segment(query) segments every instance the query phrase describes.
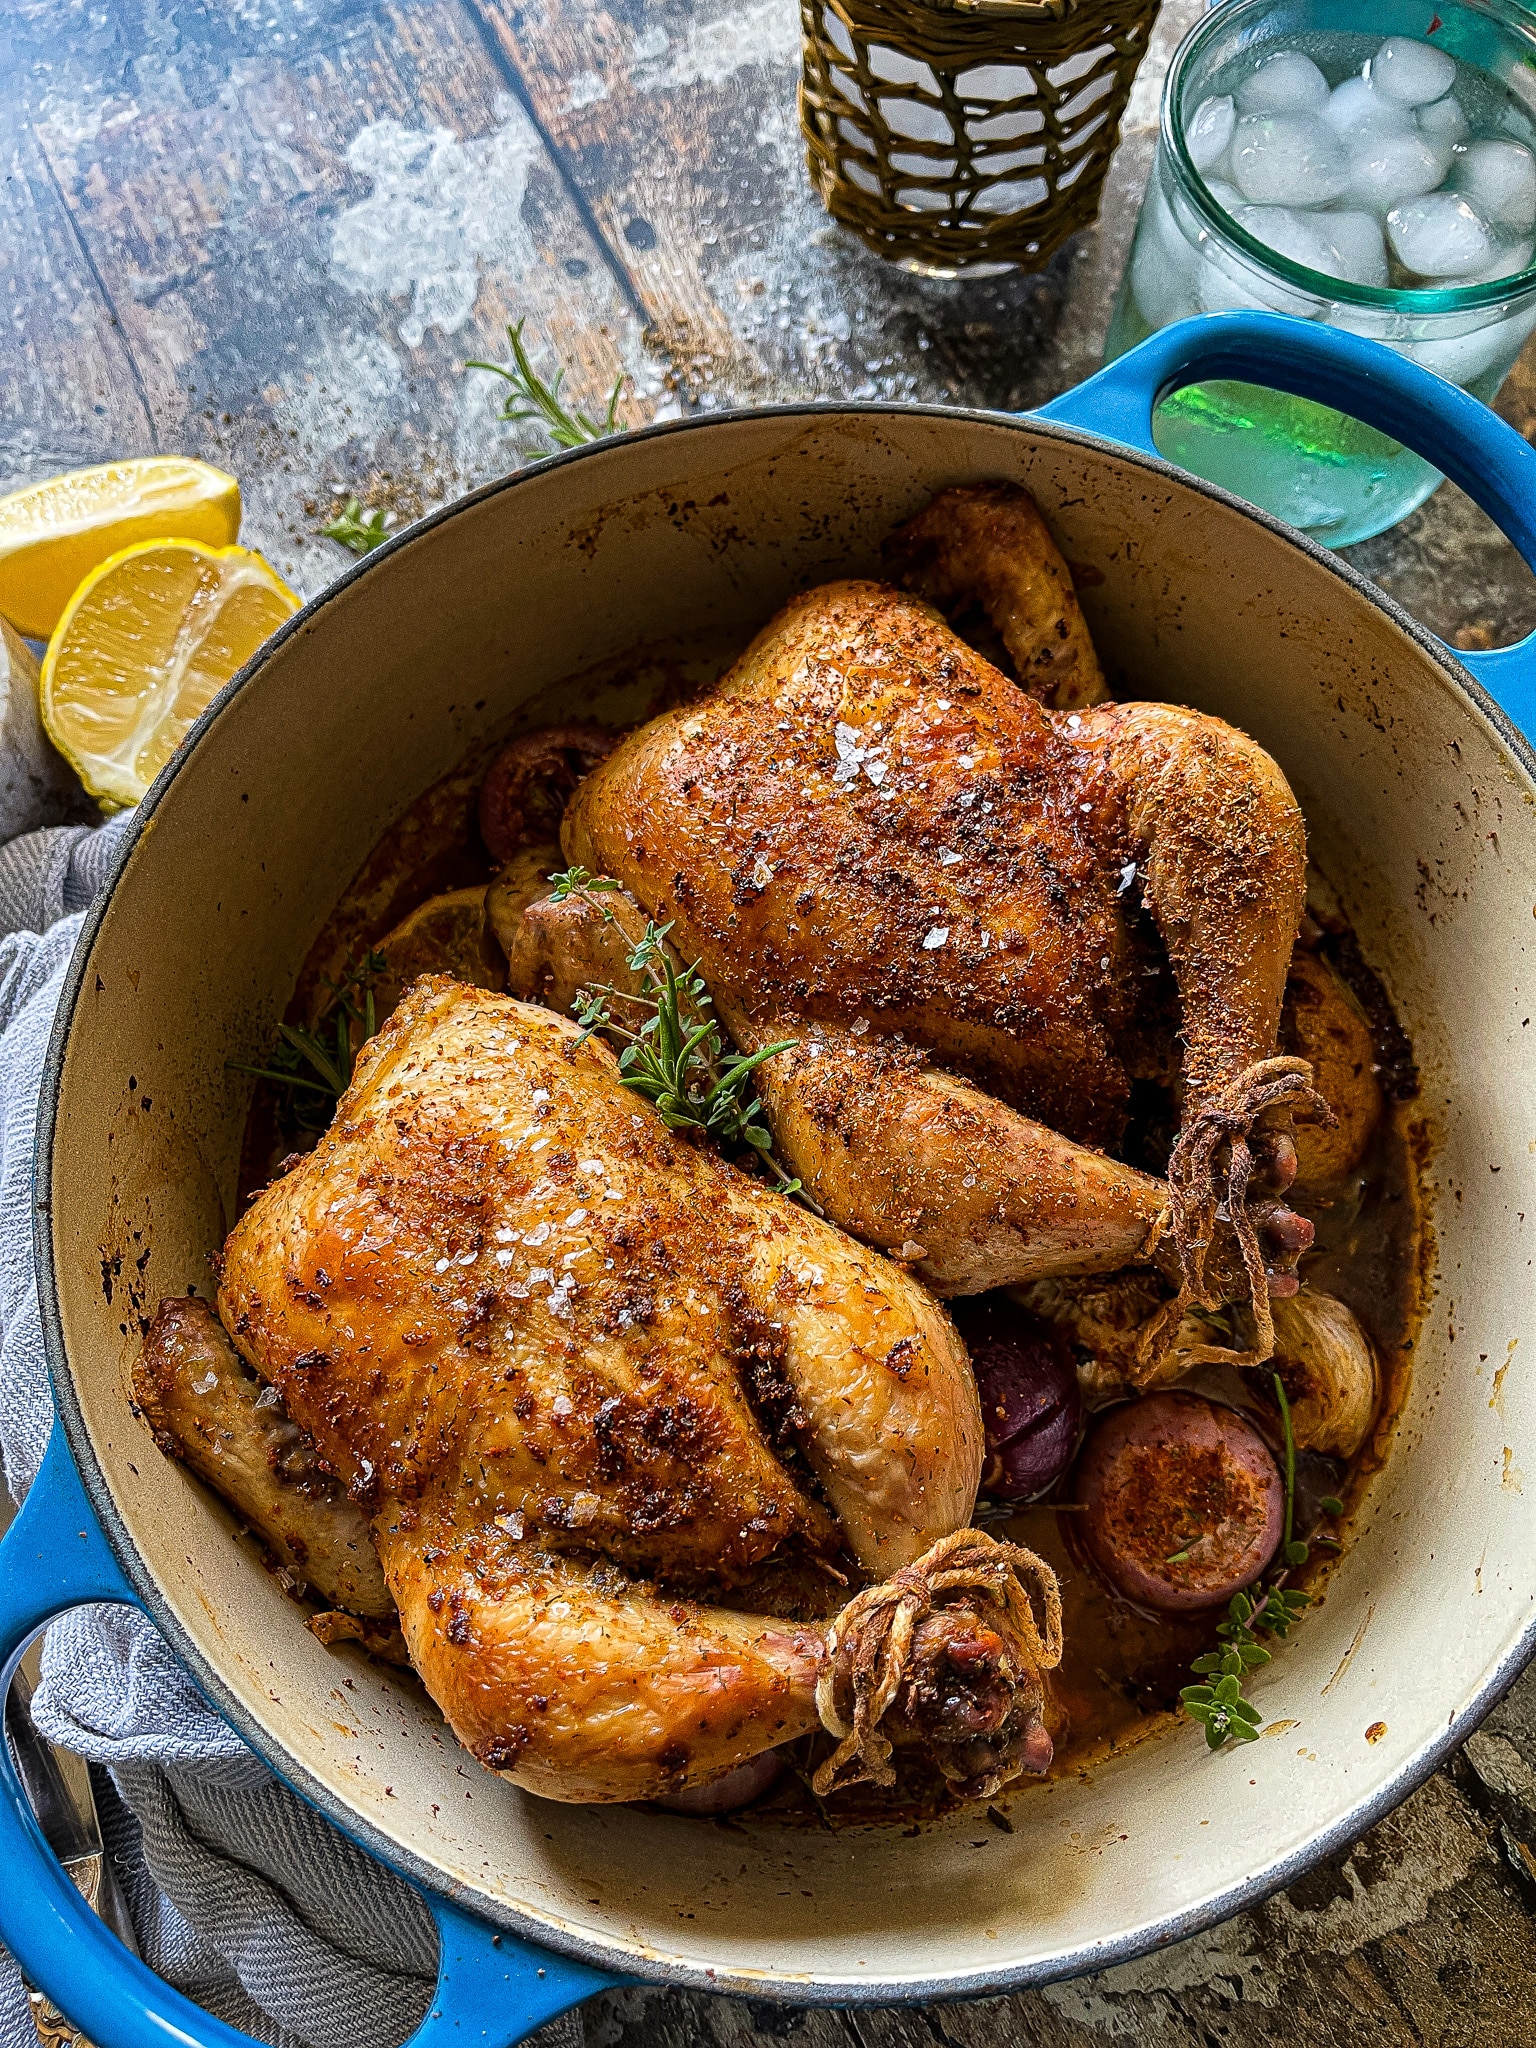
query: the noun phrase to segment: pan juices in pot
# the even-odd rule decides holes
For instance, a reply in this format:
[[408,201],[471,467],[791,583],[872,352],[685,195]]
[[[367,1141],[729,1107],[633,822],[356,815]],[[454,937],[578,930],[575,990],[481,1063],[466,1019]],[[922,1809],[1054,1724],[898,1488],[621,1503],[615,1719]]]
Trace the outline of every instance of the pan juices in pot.
[[[427,793],[397,831],[409,874],[381,847],[317,944],[301,1015],[335,1033],[340,1103],[244,1216],[225,1249],[218,1309],[248,1369],[240,1416],[270,1399],[311,1458],[310,1583],[337,1606],[314,1627],[411,1660],[466,1747],[531,1791],[572,1800],[659,1798],[702,1812],[761,1795],[789,1742],[819,1797],[982,1796],[1160,1723],[1233,1590],[1272,1573],[1276,1541],[1313,1535],[1321,1501],[1347,1491],[1380,1406],[1377,1363],[1346,1280],[1402,1120],[1376,1080],[1374,1027],[1326,957],[1331,935],[1302,915],[1302,821],[1278,769],[1241,733],[1173,706],[1111,706],[1061,556],[1022,492],[991,487],[946,493],[892,540],[890,566],[912,589],[840,584],[795,601],[718,684],[622,740],[588,720],[533,731]],[[1148,1559],[1192,1596],[1169,1601],[1091,1529],[1082,1429],[1146,1439],[1165,1409],[1254,1482],[1246,1548],[1199,1527],[1233,1491],[1186,1489],[1189,1560]],[[294,1507],[245,1460],[197,1453],[186,1360],[218,1379],[230,1354],[188,1346],[185,1303],[150,1333],[139,1396],[161,1431],[283,1551]],[[719,1006],[714,1068],[756,1060],[730,1119],[647,1082],[666,987],[684,1038]],[[363,1526],[378,1549],[385,1610],[363,1613],[340,1566]],[[330,1010],[314,993],[356,945],[384,959]],[[980,606],[1014,682],[943,622]],[[1316,1216],[1325,1221],[1331,1293],[1297,1284]]]

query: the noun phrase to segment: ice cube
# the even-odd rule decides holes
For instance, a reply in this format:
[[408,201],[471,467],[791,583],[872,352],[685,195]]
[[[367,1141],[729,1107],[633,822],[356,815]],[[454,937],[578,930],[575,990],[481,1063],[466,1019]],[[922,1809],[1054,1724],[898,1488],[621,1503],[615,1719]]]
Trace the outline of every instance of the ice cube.
[[1536,249],[1536,241],[1528,239],[1495,243],[1493,256],[1486,269],[1457,281],[1463,285],[1497,281],[1514,276],[1529,266]]
[[[1263,272],[1233,250],[1226,249],[1212,239],[1205,244],[1206,259],[1197,272],[1194,287],[1199,311],[1264,310],[1293,314],[1310,319],[1317,311],[1317,296],[1286,285]],[[1245,208],[1246,213],[1259,209]]]
[[1240,191],[1226,180],[1213,178],[1206,181],[1206,190],[1220,208],[1230,215],[1234,215],[1238,209],[1246,203]]
[[1245,230],[1268,248],[1284,258],[1330,277],[1342,277],[1341,259],[1327,232],[1332,216],[1307,214],[1287,207],[1246,205],[1239,208],[1234,217]]
[[1442,99],[1418,108],[1414,117],[1420,132],[1441,146],[1452,147],[1464,139],[1468,132],[1469,126],[1466,115],[1454,95],[1448,95]]
[[1450,90],[1456,76],[1456,62],[1445,51],[1411,38],[1393,37],[1384,42],[1366,65],[1365,75],[1376,90],[1406,106],[1416,106],[1439,99]]
[[1352,202],[1384,212],[1398,203],[1433,191],[1442,181],[1449,166],[1450,152],[1410,127],[1395,131],[1382,131],[1360,138],[1350,149],[1348,182],[1345,195]]
[[1388,262],[1380,221],[1372,211],[1342,210],[1313,216],[1317,226],[1326,234],[1337,258],[1338,267],[1331,274],[1360,285],[1383,287],[1389,282]]
[[1397,317],[1372,308],[1340,301],[1331,306],[1326,313],[1324,325],[1397,346],[1397,329],[1404,323]]
[[1402,203],[1388,212],[1386,226],[1392,248],[1407,269],[1423,277],[1459,279],[1485,269],[1493,255],[1493,243],[1485,222],[1462,195],[1451,193],[1430,193]]
[[1356,76],[1345,80],[1332,92],[1320,115],[1349,147],[1359,139],[1384,133],[1400,133],[1410,126],[1412,114],[1399,103],[1374,90],[1365,78]]
[[1348,183],[1349,159],[1334,132],[1315,114],[1242,115],[1237,122],[1231,149],[1232,178],[1249,201],[1261,204],[1322,205],[1342,195]]
[[1512,140],[1486,139],[1471,142],[1458,157],[1455,182],[1488,224],[1522,233],[1536,225],[1536,159],[1525,145]]
[[1402,345],[1404,353],[1453,382],[1466,385],[1497,367],[1511,365],[1536,324],[1536,307],[1524,306],[1502,321],[1489,322],[1473,314],[1453,323],[1461,330],[1452,334],[1440,333]]
[[1329,88],[1325,76],[1314,62],[1300,51],[1282,50],[1260,59],[1252,73],[1236,89],[1237,108],[1243,113],[1268,113],[1319,110],[1329,98]]
[[1203,172],[1213,169],[1225,155],[1236,125],[1234,102],[1230,95],[1206,97],[1197,107],[1186,129],[1186,141],[1189,155],[1197,168]]

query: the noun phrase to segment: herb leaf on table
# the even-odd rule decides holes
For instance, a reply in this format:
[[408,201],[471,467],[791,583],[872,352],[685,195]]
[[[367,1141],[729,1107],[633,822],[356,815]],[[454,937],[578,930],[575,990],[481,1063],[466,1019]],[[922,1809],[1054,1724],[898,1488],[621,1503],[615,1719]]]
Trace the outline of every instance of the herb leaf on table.
[[377,508],[364,512],[357,496],[350,496],[342,511],[320,530],[321,534],[336,541],[356,555],[363,556],[389,537],[383,511]]
[[566,372],[560,367],[548,383],[534,370],[523,336],[526,318],[508,326],[507,333],[513,361],[510,366],[477,359],[467,362],[465,368],[484,370],[505,380],[509,388],[498,417],[509,424],[533,419],[540,422],[557,448],[570,449],[624,431],[617,418],[617,407],[623,384],[622,376],[614,381],[602,421],[595,420],[581,410],[568,407],[560,398]]

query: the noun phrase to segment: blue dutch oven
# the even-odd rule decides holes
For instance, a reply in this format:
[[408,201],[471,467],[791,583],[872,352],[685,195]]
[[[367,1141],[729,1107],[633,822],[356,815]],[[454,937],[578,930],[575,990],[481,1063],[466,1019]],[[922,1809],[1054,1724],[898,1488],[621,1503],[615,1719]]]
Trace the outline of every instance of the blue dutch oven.
[[[43,1470],[0,1550],[0,1663],[7,1673],[40,1626],[80,1602],[133,1602],[150,1614],[209,1700],[287,1783],[422,1891],[442,1934],[437,1993],[414,2043],[509,2043],[604,1986],[638,1979],[835,2005],[985,1995],[1127,1960],[1248,1906],[1357,1837],[1461,1743],[1536,1647],[1536,1390],[1494,1368],[1536,1350],[1529,1278],[1536,1234],[1536,999],[1536,765],[1529,746],[1536,645],[1453,655],[1332,555],[1157,457],[1149,427],[1159,395],[1200,378],[1239,378],[1336,405],[1417,450],[1464,488],[1536,566],[1536,453],[1477,401],[1372,342],[1270,316],[1222,315],[1167,329],[1063,399],[1026,418],[911,407],[788,407],[671,424],[557,457],[486,488],[391,540],[304,609],[220,696],[155,786],[79,944],[59,1013],[38,1120],[36,1257],[59,1419]],[[479,738],[510,723],[638,702],[626,648],[718,664],[792,592],[833,574],[875,572],[880,538],[939,486],[1004,476],[1034,491],[1074,567],[1115,694],[1170,697],[1228,716],[1279,758],[1306,808],[1314,850],[1409,1026],[1423,1072],[1428,1211],[1439,1269],[1395,1446],[1322,1605],[1254,1684],[1263,1715],[1287,1737],[1209,1759],[1196,1729],[1172,1727],[1089,1772],[1020,1793],[1007,1836],[959,1815],[910,1837],[894,1826],[802,1831],[745,1816],[728,1830],[661,1813],[536,1801],[459,1753],[416,1686],[351,1650],[324,1651],[208,1493],[158,1454],[127,1403],[137,1321],[102,1297],[102,1258],[150,1253],[136,1313],[199,1282],[228,1227],[246,1098],[225,1056],[271,1027],[323,917],[389,825]],[[244,2038],[160,1982],[97,1921],[51,1856],[0,1747],[0,1935],[28,1974],[100,2048],[239,2047]]]

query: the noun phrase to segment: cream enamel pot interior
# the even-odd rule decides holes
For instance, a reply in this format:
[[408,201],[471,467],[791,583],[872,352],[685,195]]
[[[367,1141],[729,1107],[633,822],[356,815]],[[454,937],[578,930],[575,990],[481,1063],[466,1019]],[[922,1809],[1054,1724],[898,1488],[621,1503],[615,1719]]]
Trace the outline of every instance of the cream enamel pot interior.
[[[74,961],[41,1112],[38,1185],[42,1305],[62,1421],[46,1471],[0,1553],[0,1660],[49,1614],[91,1596],[138,1599],[216,1706],[291,1785],[430,1894],[449,1934],[434,2026],[498,2043],[608,1980],[635,1976],[794,2001],[841,2003],[982,1994],[1097,1967],[1191,1932],[1289,1880],[1408,1792],[1513,1679],[1531,1651],[1536,1540],[1536,1332],[1536,988],[1536,761],[1468,669],[1335,558],[1221,493],[1100,435],[1143,444],[1155,392],[1204,369],[1334,398],[1414,442],[1484,500],[1531,557],[1532,451],[1473,401],[1374,346],[1276,318],[1224,316],[1167,331],[1040,418],[917,409],[793,408],[679,423],[554,459],[467,498],[393,540],[306,608],[223,694],[156,788]],[[561,682],[637,644],[739,645],[792,593],[831,575],[877,572],[879,540],[941,485],[1001,477],[1029,487],[1083,578],[1083,600],[1115,694],[1174,698],[1228,717],[1273,751],[1304,804],[1314,848],[1411,1031],[1424,1077],[1436,1283],[1395,1448],[1322,1604],[1251,1687],[1280,1736],[1211,1758],[1196,1727],[1176,1728],[1094,1771],[1013,1798],[1011,1835],[964,1814],[922,1831],[788,1829],[747,1818],[730,1829],[638,1810],[543,1804],[482,1770],[456,1748],[419,1689],[351,1649],[324,1650],[208,1492],[159,1456],[128,1403],[139,1316],[166,1293],[209,1288],[208,1255],[228,1232],[247,1085],[224,1061],[263,1042],[332,903],[389,825],[481,735],[583,708]],[[158,1984],[90,1921],[18,1813],[13,1778],[0,1791],[0,1853],[27,1881],[0,1887],[0,1934],[101,2048],[241,2038]],[[1489,686],[1513,698],[1533,670],[1530,648],[1488,659]]]

